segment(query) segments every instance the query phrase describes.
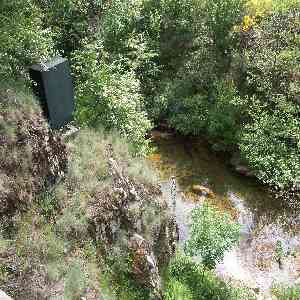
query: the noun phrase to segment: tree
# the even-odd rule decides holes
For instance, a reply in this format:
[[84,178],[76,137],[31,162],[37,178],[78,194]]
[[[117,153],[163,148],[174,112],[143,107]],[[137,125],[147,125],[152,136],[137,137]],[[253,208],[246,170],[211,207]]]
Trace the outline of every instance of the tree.
[[9,1],[0,1],[0,34],[1,38],[0,43],[0,59],[1,63],[0,68],[0,76],[3,78],[12,80],[12,78],[24,76],[26,67],[34,63],[46,60],[54,54],[54,50],[52,46],[52,36],[51,32],[43,27],[42,18],[42,13],[34,3],[32,0],[13,0]]
[[205,202],[201,207],[194,209],[192,213],[192,222],[190,230],[190,239],[186,242],[185,249],[186,253],[193,256],[196,255],[200,255],[203,264],[210,268],[214,268],[217,262],[221,261],[224,255],[225,251],[229,250],[239,239],[239,225],[233,221],[227,213],[221,213]]

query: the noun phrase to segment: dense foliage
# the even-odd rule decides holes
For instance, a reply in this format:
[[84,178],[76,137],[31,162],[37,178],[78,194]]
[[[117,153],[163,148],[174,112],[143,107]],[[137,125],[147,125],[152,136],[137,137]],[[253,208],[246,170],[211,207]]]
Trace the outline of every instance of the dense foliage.
[[[176,1],[169,1],[164,12],[167,17],[162,19],[161,46],[161,62],[164,68],[164,72],[156,93],[149,101],[154,104],[149,113],[157,119],[166,118],[169,124],[182,133],[195,135],[204,134],[212,141],[215,149],[235,151],[239,151],[243,159],[255,170],[257,175],[263,182],[281,190],[295,189],[299,181],[299,35],[300,1],[216,1],[188,1],[181,4]],[[172,43],[174,39],[180,47],[174,47]],[[170,52],[169,56],[164,52],[164,48]],[[172,49],[166,48],[167,44]]]
[[299,181],[299,141],[299,103],[300,87],[299,83],[300,37],[297,31],[299,27],[298,23],[300,16],[300,10],[292,9],[287,12],[278,11],[266,17],[249,32],[249,36],[246,40],[244,56],[245,61],[247,90],[249,97],[246,101],[246,110],[249,119],[241,135],[240,146],[242,153],[253,167],[260,171],[259,176],[264,182],[284,188]]
[[41,11],[35,6],[31,0],[13,0],[11,1],[1,1],[0,6],[0,33],[1,37],[0,44],[0,75],[2,79],[10,80],[16,76],[25,75],[25,68],[36,62],[42,61],[54,55],[53,43],[51,30],[48,28],[44,28],[41,16]]
[[177,0],[102,1],[60,0],[51,1],[16,0],[1,3],[1,75],[7,77],[20,76],[28,65],[36,61],[43,61],[56,53],[70,56],[76,86],[77,120],[79,124],[118,130],[133,142],[137,151],[145,152],[147,146],[144,138],[150,127],[150,119],[156,123],[165,120],[182,134],[206,134],[216,149],[235,151],[239,150],[244,161],[248,162],[262,181],[277,189],[286,190],[297,187],[299,180],[299,66],[299,23],[300,5],[299,0],[278,1],[272,0],[181,1]]
[[[76,96],[75,122],[82,127],[102,128],[106,131],[116,131],[127,139],[107,138],[114,144],[118,140],[120,151],[127,161],[133,162],[126,165],[142,182],[146,181],[144,164],[139,164],[138,171],[125,145],[128,141],[135,154],[145,155],[149,149],[146,137],[150,128],[163,122],[185,135],[205,135],[215,149],[239,154],[262,182],[270,186],[287,200],[292,196],[299,200],[300,181],[300,0],[88,0],[12,0],[0,2],[0,82],[14,81],[12,89],[5,88],[0,90],[0,144],[2,157],[0,163],[0,211],[3,215],[16,218],[15,244],[0,241],[0,251],[15,248],[9,259],[19,262],[21,279],[33,287],[61,279],[65,281],[65,298],[77,299],[89,285],[96,289],[90,278],[99,278],[99,248],[89,236],[87,216],[82,212],[89,200],[98,198],[101,188],[109,187],[103,144],[109,143],[102,133],[92,134],[93,143],[80,136],[69,154],[71,163],[66,182],[47,190],[66,170],[66,153],[63,143],[50,132],[41,115],[33,118],[38,112],[32,105],[26,106],[26,99],[33,99],[29,91],[24,94],[16,82],[22,80],[26,86],[30,85],[27,69],[33,63],[44,62],[56,55],[66,56],[70,61]],[[238,238],[238,226],[226,215],[219,215],[212,207],[205,205],[193,212],[192,235],[186,246],[187,254],[201,256],[203,265],[198,265],[185,257],[176,258],[170,265],[166,299],[236,299],[235,292],[205,269],[212,268]],[[112,273],[121,275],[123,299],[143,298],[144,290],[137,289],[127,277],[127,264],[116,266]],[[299,294],[298,287],[277,291],[278,297],[292,297]],[[6,267],[0,266],[0,280],[14,280]],[[6,106],[17,103],[19,98],[25,101],[24,105]],[[101,156],[95,161],[95,152]],[[26,292],[20,288],[16,293]]]
[[285,287],[287,286],[279,286],[274,288],[273,292],[276,296],[278,300],[296,300],[300,298],[300,289],[299,285],[294,285],[296,286]]
[[223,259],[224,253],[228,250],[238,241],[239,235],[239,225],[232,220],[228,214],[219,212],[213,207],[206,203],[200,207],[193,210],[192,215],[192,220],[190,237],[185,246],[185,249],[188,254],[194,256],[199,255],[203,264],[208,267],[212,268]]
[[185,256],[179,255],[170,263],[168,273],[169,283],[166,295],[166,300],[204,300],[208,299],[215,300],[232,300],[245,299],[249,300],[254,299],[248,291],[243,289],[236,289],[227,285],[219,279],[210,271],[201,265],[196,263],[191,259]]
[[120,69],[122,68],[115,64],[110,65],[102,58],[103,52],[101,46],[93,45],[87,45],[85,48],[75,51],[72,58],[74,74],[76,81],[76,93],[77,107],[76,118],[79,123],[86,126],[95,127],[101,126],[108,130],[117,130],[126,137],[134,146],[138,153],[146,153],[146,147],[145,136],[151,125],[147,117],[146,112],[142,110],[142,103],[143,97],[140,90],[140,83],[135,76],[134,72]]

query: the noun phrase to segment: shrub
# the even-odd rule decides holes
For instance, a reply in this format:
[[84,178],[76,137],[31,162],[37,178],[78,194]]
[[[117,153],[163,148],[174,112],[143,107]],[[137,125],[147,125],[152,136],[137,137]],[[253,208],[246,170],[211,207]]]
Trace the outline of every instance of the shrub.
[[160,44],[160,60],[166,71],[170,71],[170,77],[173,77],[174,74],[183,61],[191,46],[194,35],[193,28],[194,30],[193,21],[193,10],[195,7],[192,0],[183,1],[177,0],[165,0],[161,2],[161,21]]
[[299,80],[299,66],[298,62],[300,58],[299,43],[299,38],[296,33],[298,29],[299,12],[293,8],[288,11],[276,11],[267,16],[258,24],[254,26],[245,44],[245,58],[247,81],[247,91],[248,95],[247,104],[248,121],[242,131],[240,146],[242,154],[254,169],[258,170],[258,176],[264,182],[279,188],[289,188],[299,181],[299,124],[298,120],[299,108],[299,95],[300,91]]
[[300,154],[298,146],[299,140],[299,120],[295,117],[294,113],[300,110],[289,103],[283,98],[279,105],[288,107],[274,110],[272,114],[265,111],[255,112],[252,123],[246,125],[243,131],[240,144],[241,153],[245,156],[248,161],[253,168],[259,171],[258,176],[262,181],[270,185],[283,189],[288,188],[295,183],[299,182],[300,178],[300,163],[299,156]]
[[295,9],[288,12],[280,12],[274,13],[264,19],[258,24],[254,26],[253,31],[246,40],[245,49],[245,59],[247,74],[248,88],[250,93],[256,93],[258,98],[263,97],[267,104],[272,104],[272,99],[278,95],[286,96],[290,100],[295,101],[299,91],[299,83],[298,79],[299,66],[297,62],[300,54],[299,47],[299,39],[296,33],[298,29],[297,20],[299,20],[299,14]]
[[203,13],[205,17],[205,22],[209,29],[209,31],[213,40],[215,49],[216,50],[217,60],[219,64],[224,65],[224,61],[226,64],[226,57],[230,52],[234,45],[234,40],[232,39],[231,32],[234,26],[240,23],[242,19],[244,11],[244,6],[246,1],[242,0],[227,0],[225,1],[221,0],[213,1],[207,0],[202,3]]
[[223,257],[224,253],[228,250],[238,241],[239,235],[239,225],[235,223],[227,213],[221,213],[211,206],[205,203],[201,207],[193,209],[192,216],[192,220],[190,238],[186,243],[185,248],[186,252],[190,255],[200,255],[203,263],[206,267],[213,268]]
[[247,2],[248,6],[248,7],[253,14],[255,14],[260,17],[265,16],[268,14],[272,14],[275,11],[281,11],[281,12],[290,10],[291,8],[295,8],[299,7],[300,3],[300,1],[298,0],[288,0],[284,1],[276,0],[251,0]]
[[80,300],[83,293],[86,286],[86,277],[85,273],[83,269],[82,263],[80,260],[76,260],[72,262],[65,278],[64,295],[64,299],[69,300]]
[[224,80],[216,82],[212,98],[212,103],[208,106],[208,110],[207,131],[210,137],[219,141],[223,144],[223,149],[234,148],[239,140],[239,136],[241,127],[243,112],[240,105],[239,106],[240,97],[237,90],[234,85],[233,81]]
[[173,279],[171,279],[167,286],[166,291],[165,299],[168,300],[193,300],[193,298],[190,291],[189,290],[185,285],[178,281]]
[[106,278],[108,278],[110,282],[114,287],[114,290],[116,294],[116,299],[123,300],[146,300],[150,299],[150,290],[140,285],[135,278],[132,273],[132,259],[129,254],[121,251],[118,255],[113,254],[106,258],[107,268]]
[[196,300],[204,300],[208,299],[215,300],[236,300],[245,299],[249,300],[253,298],[247,290],[243,289],[236,289],[231,287],[215,276],[212,272],[207,270],[203,266],[196,263],[186,256],[178,255],[171,262],[168,269],[168,277],[169,283],[166,295],[167,299],[178,299],[176,294],[173,293],[178,290],[173,288],[174,286],[178,288],[180,292],[186,291],[183,299],[187,300],[191,299]]
[[278,297],[275,299],[282,300],[298,300],[300,297],[300,286],[298,285],[294,285],[296,286],[285,287],[287,286],[280,286],[274,287],[272,291],[275,296]]
[[142,96],[140,92],[139,81],[135,79],[134,73],[130,72],[120,72],[117,67],[113,65],[109,66],[100,56],[100,52],[96,45],[90,45],[80,51],[75,52],[73,58],[74,69],[77,75],[79,73],[76,90],[77,107],[76,118],[81,125],[86,125],[96,127],[102,126],[105,130],[117,130],[131,142],[135,146],[136,150],[142,153],[146,151],[146,145],[145,136],[148,129],[150,129],[150,123],[145,112],[142,109]]
[[[159,62],[159,44],[161,16],[160,5],[156,0],[134,1],[127,1],[113,0],[106,8],[101,21],[101,30],[98,39],[102,40],[106,52],[109,53],[109,59],[122,66],[122,70],[134,72],[136,78],[140,83],[140,90],[144,96],[151,98],[155,88],[160,73]],[[145,101],[146,108],[149,108],[148,101]]]
[[191,134],[197,135],[204,131],[207,123],[208,114],[207,99],[207,95],[195,94],[197,95],[181,98],[180,101],[176,99],[169,117],[168,120],[171,126],[173,126],[180,132],[186,135]]
[[124,54],[128,52],[127,43],[133,35],[137,28],[138,23],[141,17],[142,19],[141,13],[143,5],[143,1],[138,1],[130,0],[125,2],[120,0],[113,0],[110,5],[106,7],[105,13],[102,22],[103,26],[100,34],[103,39],[106,50],[112,52],[116,55]]
[[1,37],[0,46],[0,59],[1,63],[0,70],[0,77],[11,80],[13,78],[25,74],[25,68],[31,64],[46,60],[54,54],[54,51],[52,45],[52,36],[51,31],[44,29],[42,21],[42,13],[33,2],[32,0],[13,0],[9,1],[1,1],[0,6],[1,15],[0,22],[0,33]]
[[[176,26],[171,27],[176,16],[175,12],[179,5],[176,1],[167,1],[171,20],[166,19],[167,25],[175,31],[183,45],[180,49],[182,57],[174,57],[174,65],[170,67],[172,72],[169,76],[169,80],[165,79],[160,87],[160,94],[152,99],[156,106],[151,112],[156,117],[161,115],[168,119],[169,124],[184,134],[194,134],[207,133],[211,138],[219,139],[224,146],[235,144],[240,126],[239,111],[232,103],[238,95],[237,89],[231,79],[231,62],[233,58],[233,50],[238,48],[238,43],[232,33],[234,26],[241,22],[244,8],[244,1],[236,0],[228,1],[188,1],[183,4],[184,10],[178,21],[187,32],[188,40],[184,43],[184,36]],[[164,40],[165,45],[172,45],[172,41]],[[162,31],[162,39],[165,37]]]
[[50,29],[54,37],[53,42],[55,48],[65,55],[69,55],[73,51],[80,48],[82,41],[87,38],[93,38],[93,34],[98,30],[98,22],[99,17],[103,11],[103,1],[93,0],[88,1],[78,0],[52,0],[54,1],[41,0],[43,1],[33,0],[43,13],[43,23],[45,27]]

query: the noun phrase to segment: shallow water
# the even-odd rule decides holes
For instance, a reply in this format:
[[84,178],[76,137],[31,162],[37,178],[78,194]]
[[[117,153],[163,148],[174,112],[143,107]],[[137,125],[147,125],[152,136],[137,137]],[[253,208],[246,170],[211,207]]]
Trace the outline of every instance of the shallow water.
[[[192,192],[193,185],[203,185],[210,188],[216,196],[212,199],[206,199],[223,211],[229,212],[241,225],[241,237],[239,245],[226,253],[223,261],[217,266],[216,271],[218,275],[226,280],[234,281],[238,284],[242,283],[258,291],[260,295],[268,298],[271,286],[279,282],[291,284],[300,276],[300,238],[288,231],[297,231],[300,223],[298,218],[299,214],[283,207],[281,203],[269,194],[264,186],[252,178],[247,178],[235,173],[228,163],[229,159],[223,154],[213,152],[205,141],[198,139],[187,138],[165,134],[161,136],[157,133],[154,142],[156,150],[149,158],[159,172],[162,183],[162,188],[168,199],[170,199],[170,176],[176,176],[177,186],[176,217],[179,228],[180,244],[183,244],[188,237],[191,210],[205,200]],[[276,248],[279,242],[285,255],[282,259],[283,264],[279,267],[276,254]]]

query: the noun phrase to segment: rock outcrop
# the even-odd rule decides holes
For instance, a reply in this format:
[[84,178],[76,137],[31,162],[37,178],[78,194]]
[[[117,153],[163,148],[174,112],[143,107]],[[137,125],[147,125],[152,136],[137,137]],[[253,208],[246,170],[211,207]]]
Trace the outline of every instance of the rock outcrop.
[[159,187],[152,185],[138,184],[128,176],[124,172],[114,157],[112,149],[108,149],[108,162],[109,172],[113,181],[112,188],[105,190],[96,196],[88,208],[88,218],[91,225],[91,232],[94,232],[96,240],[101,241],[105,248],[106,252],[116,251],[118,246],[123,240],[123,252],[131,253],[132,259],[132,274],[141,285],[151,290],[153,299],[161,299],[161,285],[159,273],[159,266],[164,263],[174,255],[176,242],[178,238],[176,224],[169,212],[167,204],[163,197]]
[[13,215],[16,210],[21,210],[26,208],[27,204],[33,200],[37,193],[43,189],[45,185],[52,184],[59,178],[63,176],[67,167],[67,157],[66,148],[61,138],[53,133],[49,128],[47,123],[38,107],[30,97],[22,94],[17,94],[11,90],[2,90],[0,93],[0,153],[1,157],[0,162],[0,215]]
[[156,299],[162,299],[161,290],[161,284],[159,270],[156,257],[155,256],[149,242],[147,241],[141,236],[135,233],[129,240],[129,248],[132,259],[132,272],[137,282],[142,285],[146,285],[152,291],[152,297]]
[[236,172],[244,176],[251,177],[256,177],[256,172],[249,167],[246,162],[244,162],[241,158],[240,153],[237,152],[232,155],[230,162],[230,163]]
[[194,193],[199,194],[201,196],[203,196],[211,198],[215,198],[215,195],[212,190],[204,186],[200,185],[193,185],[192,189]]

